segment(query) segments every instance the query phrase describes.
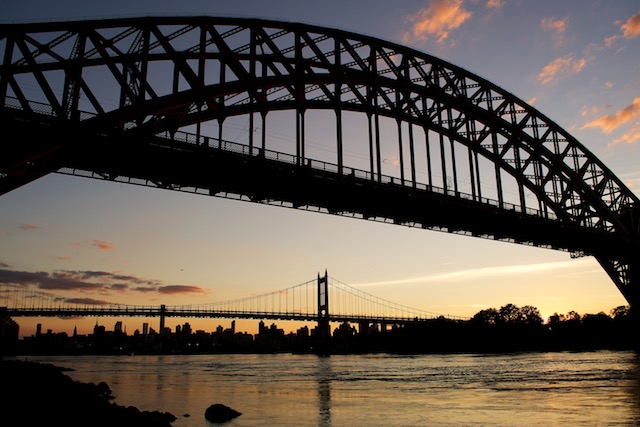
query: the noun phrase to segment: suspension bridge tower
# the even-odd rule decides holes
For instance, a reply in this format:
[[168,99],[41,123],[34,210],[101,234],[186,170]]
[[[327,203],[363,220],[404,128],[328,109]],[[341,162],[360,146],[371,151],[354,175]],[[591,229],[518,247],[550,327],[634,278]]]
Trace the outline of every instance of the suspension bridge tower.
[[330,337],[329,312],[329,296],[328,275],[326,269],[323,277],[318,273],[317,283],[318,299],[318,305],[317,314],[318,324],[317,328],[318,332],[317,336],[318,340],[317,344],[319,353],[328,353],[330,348],[331,336]]

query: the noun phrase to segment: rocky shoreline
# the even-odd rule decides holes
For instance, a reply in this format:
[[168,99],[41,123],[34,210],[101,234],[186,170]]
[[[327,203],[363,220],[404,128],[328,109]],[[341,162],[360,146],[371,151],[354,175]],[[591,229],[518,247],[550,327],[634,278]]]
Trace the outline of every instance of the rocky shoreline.
[[0,425],[11,426],[16,425],[25,426],[62,425],[69,427],[91,426],[100,427],[170,427],[177,417],[169,413],[141,411],[131,406],[127,407],[118,405],[112,401],[114,398],[108,385],[103,382],[98,384],[76,382],[63,373],[65,369],[50,364],[13,360],[0,360],[0,400],[4,409],[0,412]]

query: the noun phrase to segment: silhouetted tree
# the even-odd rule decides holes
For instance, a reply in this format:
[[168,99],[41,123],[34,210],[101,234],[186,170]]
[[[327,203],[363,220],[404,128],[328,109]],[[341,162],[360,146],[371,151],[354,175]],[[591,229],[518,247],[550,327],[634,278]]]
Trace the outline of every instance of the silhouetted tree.
[[536,307],[527,305],[520,308],[520,312],[522,320],[527,324],[532,325],[542,325],[543,321],[539,311]]
[[522,314],[520,309],[516,305],[512,304],[508,304],[500,308],[499,312],[500,318],[503,323],[511,324],[520,323],[522,320]]
[[471,321],[475,323],[490,325],[495,325],[500,322],[500,316],[499,311],[494,308],[490,308],[482,310],[477,313],[472,317]]
[[572,321],[577,322],[581,321],[581,317],[582,318],[580,314],[574,311],[569,311],[566,315],[565,317],[565,321]]
[[615,320],[623,320],[628,318],[630,314],[630,306],[619,306],[612,309],[611,309],[610,313],[611,317]]

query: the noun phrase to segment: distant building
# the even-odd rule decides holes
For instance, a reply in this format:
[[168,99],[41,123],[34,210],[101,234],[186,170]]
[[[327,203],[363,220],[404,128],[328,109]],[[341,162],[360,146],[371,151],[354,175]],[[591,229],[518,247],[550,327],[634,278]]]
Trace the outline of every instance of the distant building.
[[191,323],[185,322],[182,328],[182,332],[184,336],[188,336],[192,334],[192,330],[190,324]]

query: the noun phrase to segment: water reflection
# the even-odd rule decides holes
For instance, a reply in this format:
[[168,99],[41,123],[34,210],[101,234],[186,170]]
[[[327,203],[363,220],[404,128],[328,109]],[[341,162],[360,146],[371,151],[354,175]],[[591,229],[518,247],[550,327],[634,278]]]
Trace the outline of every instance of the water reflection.
[[69,374],[76,380],[95,383],[107,381],[120,405],[133,405],[142,410],[168,411],[178,416],[175,427],[212,427],[202,416],[211,403],[222,403],[244,413],[232,423],[237,427],[254,427],[258,425],[340,427],[378,426],[401,427],[412,425],[456,426],[460,425],[526,427],[553,426],[574,426],[593,427],[605,425],[628,426],[640,425],[640,357],[633,352],[613,351],[480,355],[429,355],[411,356],[377,355],[320,357],[309,355],[237,355],[102,357],[41,357],[42,361],[77,369]]
[[634,421],[635,423],[640,424],[640,355],[637,353],[630,353],[629,356],[631,360],[629,362],[630,367],[627,371],[625,376],[630,379],[630,387],[628,387],[629,401],[631,409],[630,420]]
[[318,393],[319,412],[318,425],[320,427],[329,427],[332,425],[331,420],[331,389],[332,373],[330,356],[320,356],[318,359],[317,371]]

